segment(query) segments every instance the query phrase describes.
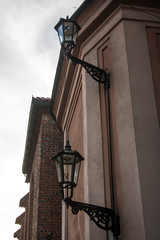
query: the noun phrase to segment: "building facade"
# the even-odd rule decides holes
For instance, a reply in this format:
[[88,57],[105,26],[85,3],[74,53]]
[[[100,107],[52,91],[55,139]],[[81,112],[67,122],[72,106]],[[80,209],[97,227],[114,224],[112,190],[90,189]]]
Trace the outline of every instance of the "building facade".
[[30,184],[30,188],[29,193],[24,196],[20,201],[20,207],[24,207],[25,211],[16,219],[16,223],[21,225],[21,228],[13,235],[20,240],[50,240],[54,239],[59,240],[61,239],[61,198],[57,181],[56,173],[50,157],[63,148],[63,136],[52,117],[51,116],[48,111],[50,102],[50,99],[40,98],[32,98],[28,126],[23,166],[23,172],[26,176],[26,182]]
[[[81,27],[76,47],[72,50],[72,55],[101,68],[110,73],[109,103],[104,84],[99,84],[79,65],[74,66],[61,53],[59,58],[50,107],[50,113],[54,116],[64,135],[64,144],[68,138],[73,150],[76,149],[85,159],[82,164],[79,180],[72,199],[113,209],[120,217],[120,223],[121,235],[116,239],[129,240],[160,240],[160,210],[159,206],[160,198],[160,190],[159,186],[160,178],[160,131],[159,127],[160,121],[160,16],[160,5],[158,1],[106,0],[86,0],[72,16]],[[62,240],[109,240],[114,239],[112,233],[99,229],[82,211],[77,215],[72,214],[70,208],[66,208],[62,202]],[[110,117],[111,127],[109,130],[108,119],[108,104],[110,108]],[[111,169],[111,155],[112,157],[112,172]],[[108,135],[110,129],[112,136]]]

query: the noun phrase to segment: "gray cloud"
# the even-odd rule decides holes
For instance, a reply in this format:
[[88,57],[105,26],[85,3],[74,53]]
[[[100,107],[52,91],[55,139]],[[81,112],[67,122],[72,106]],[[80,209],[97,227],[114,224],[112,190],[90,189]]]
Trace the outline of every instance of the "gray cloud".
[[0,107],[1,111],[0,126],[0,191],[1,195],[0,204],[0,215],[1,237],[4,240],[13,239],[13,233],[19,228],[14,224],[15,218],[24,210],[18,208],[20,198],[28,191],[28,186],[24,183],[24,178],[21,172],[29,112],[32,95],[39,96],[50,97],[52,92],[53,82],[60,49],[56,32],[54,30],[54,26],[60,18],[73,13],[75,7],[77,7],[84,1],[80,0],[25,0],[0,0],[0,14],[1,18],[0,23]]

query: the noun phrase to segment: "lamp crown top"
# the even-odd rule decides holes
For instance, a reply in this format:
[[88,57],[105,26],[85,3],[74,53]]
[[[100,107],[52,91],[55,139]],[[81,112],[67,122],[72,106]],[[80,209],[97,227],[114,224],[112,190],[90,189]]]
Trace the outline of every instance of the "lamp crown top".
[[69,144],[69,140],[67,140],[67,142],[65,146],[65,150],[71,150],[71,145]]

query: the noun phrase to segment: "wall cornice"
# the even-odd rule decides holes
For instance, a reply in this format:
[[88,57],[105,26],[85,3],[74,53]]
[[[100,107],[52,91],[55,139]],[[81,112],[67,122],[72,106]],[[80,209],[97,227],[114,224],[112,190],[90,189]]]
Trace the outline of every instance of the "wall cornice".
[[[76,47],[74,48],[73,53],[74,56],[77,57],[81,55],[80,53],[82,46],[84,42],[91,38],[90,37],[102,24],[109,20],[112,15],[116,16],[115,15],[116,11],[118,14],[120,8],[124,8],[125,6],[131,8],[137,7],[148,8],[152,8],[152,10],[156,11],[156,9],[160,9],[160,2],[155,0],[151,1],[141,0],[142,1],[134,0],[120,0],[106,1],[102,0],[96,1],[98,0],[94,0],[90,1],[85,1],[85,4],[82,4],[79,9],[75,12],[71,18],[77,19],[78,24],[82,27],[80,31],[79,36]],[[69,94],[73,79],[75,68],[70,62],[65,59],[60,52],[59,62],[58,62],[56,74],[52,94],[50,108],[50,112],[55,118],[57,122],[61,129],[64,122],[64,113],[67,107],[66,105],[68,101],[67,99]],[[123,20],[131,20],[133,19],[122,16],[121,15],[121,19],[117,20],[117,22]],[[116,21],[114,24],[117,25]]]

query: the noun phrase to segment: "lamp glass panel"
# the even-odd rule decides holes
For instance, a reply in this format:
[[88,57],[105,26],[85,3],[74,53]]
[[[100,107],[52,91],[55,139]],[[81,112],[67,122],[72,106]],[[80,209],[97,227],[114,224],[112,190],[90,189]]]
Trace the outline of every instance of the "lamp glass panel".
[[61,160],[60,156],[58,156],[55,162],[57,172],[58,180],[59,183],[62,182],[62,170],[61,172],[62,167]]
[[79,174],[81,163],[81,161],[79,161],[75,164],[74,177],[74,182],[77,186]]
[[75,24],[74,26],[73,36],[73,40],[74,44],[76,44],[78,32],[77,26]]
[[64,182],[71,182],[72,178],[72,170],[73,166],[69,164],[65,165],[64,166]]
[[73,31],[73,23],[71,22],[64,22],[64,31],[65,41],[73,41],[73,33],[72,35]]
[[64,154],[63,156],[64,172],[64,182],[70,182],[72,181],[72,177],[74,164],[74,155],[72,154]]
[[58,29],[58,34],[60,42],[61,44],[64,40],[64,36],[63,29],[63,25],[60,25]]

